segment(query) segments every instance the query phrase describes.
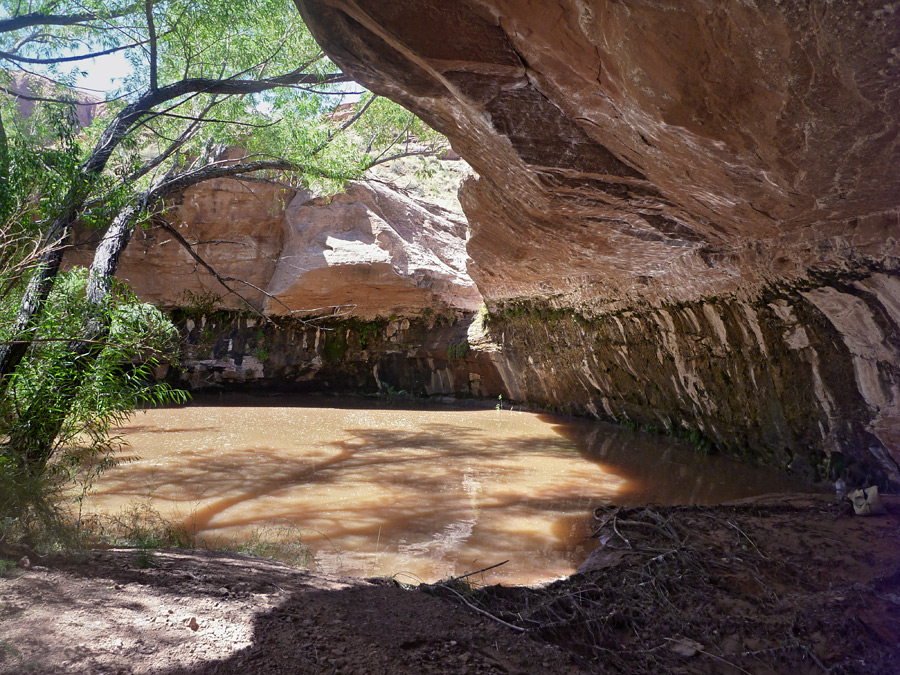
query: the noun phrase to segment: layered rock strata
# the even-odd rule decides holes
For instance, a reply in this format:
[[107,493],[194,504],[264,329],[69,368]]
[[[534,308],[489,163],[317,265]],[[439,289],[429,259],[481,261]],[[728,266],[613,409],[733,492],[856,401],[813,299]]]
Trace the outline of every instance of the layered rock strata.
[[[893,2],[795,3],[692,0],[680,3],[598,0],[422,0],[297,0],[302,15],[330,56],[356,80],[410,108],[447,136],[478,174],[460,192],[470,224],[470,271],[495,317],[494,329],[510,365],[509,392],[539,403],[568,404],[611,417],[634,416],[700,430],[715,442],[787,463],[835,466],[845,459],[886,480],[897,481],[900,339],[900,170],[900,11]],[[536,322],[527,328],[501,310],[514,305],[568,311],[583,318],[564,358],[556,349],[558,335]],[[604,383],[602,369],[621,370],[624,376]],[[635,361],[625,358],[623,348],[643,355]]]
[[286,317],[278,317],[270,322],[226,312],[203,314],[182,310],[174,313],[185,334],[183,362],[161,374],[178,385],[194,389],[223,388],[249,390],[308,391],[419,397],[446,396],[496,397],[506,391],[489,353],[470,349],[467,336],[472,322],[470,316],[462,312],[426,313],[413,318],[341,319],[323,320],[305,324]]
[[697,302],[665,304],[653,309],[619,311],[588,319],[577,313],[526,303],[508,303],[493,320],[493,331],[503,336],[503,384],[513,399],[541,401],[561,409],[671,433],[690,439],[703,448],[715,446],[732,454],[782,466],[814,480],[846,474],[856,483],[881,479],[900,485],[891,450],[900,442],[900,399],[896,385],[900,372],[892,331],[897,332],[900,306],[893,299],[900,291],[900,278],[881,272],[870,274],[808,279],[802,287],[770,288],[752,302],[716,296]]
[[[351,183],[343,194],[317,198],[264,184],[222,179],[187,190],[162,214],[243,299],[229,292],[167,231],[157,226],[138,231],[123,256],[118,273],[142,299],[172,310],[185,335],[185,353],[179,365],[168,370],[167,378],[192,388],[215,387],[300,389],[366,393],[403,392],[420,396],[447,395],[497,396],[503,391],[489,352],[474,352],[468,347],[467,334],[482,300],[466,271],[466,221],[460,214],[411,196],[379,182]],[[66,258],[69,265],[90,263],[96,232],[80,232],[82,241]]]

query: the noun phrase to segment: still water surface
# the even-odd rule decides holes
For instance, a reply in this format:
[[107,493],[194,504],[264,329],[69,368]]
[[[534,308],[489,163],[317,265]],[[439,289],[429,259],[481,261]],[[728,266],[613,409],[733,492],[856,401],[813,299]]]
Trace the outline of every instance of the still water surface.
[[437,407],[404,409],[336,399],[227,397],[199,398],[187,407],[148,410],[135,414],[121,432],[130,444],[122,454],[139,457],[104,473],[87,505],[88,510],[113,514],[134,501],[146,502],[209,542],[244,540],[260,529],[292,523],[315,554],[316,567],[325,571],[362,576],[397,575],[404,581],[432,581],[507,560],[511,562],[484,575],[483,582],[534,583],[572,573],[590,551],[591,512],[597,504],[705,504],[801,487],[782,475],[715,457],[701,457],[681,443],[604,424],[508,410]]

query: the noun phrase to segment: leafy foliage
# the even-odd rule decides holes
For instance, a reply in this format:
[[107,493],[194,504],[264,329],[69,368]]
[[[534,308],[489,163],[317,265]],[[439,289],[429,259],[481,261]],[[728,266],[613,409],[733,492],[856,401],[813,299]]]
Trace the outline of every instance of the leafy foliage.
[[[148,218],[173,191],[224,174],[327,193],[393,157],[434,152],[444,141],[402,108],[366,93],[356,103],[341,106],[352,85],[321,52],[289,0],[0,0],[0,244],[0,410],[0,518],[21,523],[53,513],[45,498],[74,480],[83,492],[97,473],[110,466],[117,441],[110,433],[136,407],[183,400],[183,395],[162,384],[149,384],[159,354],[171,352],[177,336],[166,318],[118,284],[108,283],[133,228]],[[88,56],[113,53],[123,54],[132,67],[119,90],[111,93],[89,128],[79,128],[76,114],[84,104],[68,88]],[[91,277],[81,269],[60,275],[62,250],[76,223],[106,229],[113,246],[96,257]]]
[[160,354],[172,354],[179,338],[175,327],[158,309],[137,300],[127,288],[119,284],[102,310],[110,315],[111,330],[97,357],[85,365],[74,361],[85,357],[72,351],[68,336],[77,335],[86,314],[98,312],[95,306],[85,305],[84,292],[88,274],[81,268],[61,275],[50,298],[39,331],[22,366],[10,378],[0,405],[0,438],[27,437],[36,441],[43,438],[42,426],[61,416],[63,424],[54,436],[49,460],[37,471],[22,458],[23,447],[0,446],[0,518],[30,518],[46,524],[53,510],[45,502],[76,486],[75,497],[82,497],[98,474],[113,465],[121,439],[111,433],[136,408],[185,401],[186,395],[165,383],[152,381],[152,369],[158,364]]

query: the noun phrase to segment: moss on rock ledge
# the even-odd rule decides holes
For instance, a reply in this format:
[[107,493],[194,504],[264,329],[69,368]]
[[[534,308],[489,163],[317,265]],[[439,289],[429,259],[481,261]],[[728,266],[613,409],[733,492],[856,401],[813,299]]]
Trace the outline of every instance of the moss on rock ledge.
[[512,397],[542,406],[615,420],[637,428],[662,431],[691,439],[695,444],[764,463],[779,465],[811,478],[825,479],[850,472],[854,478],[898,484],[897,451],[889,431],[900,405],[900,316],[895,311],[900,292],[900,278],[893,272],[882,270],[867,274],[821,275],[790,287],[769,288],[753,301],[726,297],[590,316],[538,303],[518,302],[496,306],[488,322],[493,338],[504,345],[506,385]]
[[210,388],[303,390],[371,394],[403,391],[415,396],[459,396],[494,397],[503,392],[501,380],[493,363],[487,355],[460,347],[468,346],[466,331],[475,315],[464,312],[450,320],[447,316],[428,313],[412,318],[390,317],[364,321],[357,318],[327,319],[307,323],[276,316],[270,322],[239,312],[219,311],[209,315],[175,313],[184,337],[184,356],[179,366],[170,368],[169,378],[192,389]]

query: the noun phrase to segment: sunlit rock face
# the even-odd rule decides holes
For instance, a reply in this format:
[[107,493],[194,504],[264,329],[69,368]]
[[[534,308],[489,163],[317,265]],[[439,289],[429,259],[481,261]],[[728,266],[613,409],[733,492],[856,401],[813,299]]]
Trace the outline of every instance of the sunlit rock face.
[[[344,193],[321,199],[270,185],[221,178],[190,189],[171,202],[164,216],[193,247],[195,252],[225,279],[228,285],[265,314],[306,317],[331,314],[364,319],[457,310],[471,312],[481,304],[480,295],[466,272],[466,222],[462,216],[376,183],[351,183]],[[247,309],[243,300],[227,291],[172,235],[159,227],[137,231],[122,259],[117,276],[128,281],[140,298],[167,307],[189,307],[194,304],[209,304],[208,308]],[[92,233],[82,233],[88,243],[68,259],[73,263],[90,264]]]
[[[478,173],[460,192],[470,224],[470,271],[493,313],[510,359],[509,387],[524,399],[580,406],[606,416],[644,419],[606,390],[595,374],[580,376],[539,342],[525,355],[503,330],[503,310],[514,304],[572,310],[588,320],[630,312],[639,322],[616,338],[626,343],[640,335],[656,340],[664,361],[676,362],[701,338],[721,347],[726,367],[754,342],[754,325],[771,320],[773,334],[756,368],[773,387],[762,387],[747,409],[728,416],[696,401],[717,391],[706,368],[641,368],[615,388],[664,392],[647,414],[702,431],[715,441],[774,457],[825,457],[812,463],[828,473],[849,460],[874,476],[898,479],[900,406],[900,289],[897,284],[900,195],[900,9],[890,2],[812,3],[721,1],[477,0],[297,0],[301,13],[329,55],[355,80],[409,107],[450,138],[454,148]],[[666,325],[686,304],[697,319]],[[597,336],[587,333],[581,346],[587,359]],[[770,434],[745,433],[778,419]],[[787,353],[800,355],[806,367],[792,369]],[[827,364],[830,377],[822,377],[814,363]],[[735,382],[752,393],[758,382]]]
[[427,308],[432,311],[452,308],[473,311],[481,305],[481,298],[466,270],[466,223],[463,217],[434,205],[413,199],[380,183],[352,183],[344,194],[310,200],[299,198],[291,202],[285,214],[285,242],[269,285],[269,292],[275,297],[267,303],[270,313],[285,313],[287,307],[313,308],[337,305],[354,316],[365,317],[418,314]]
[[[466,222],[462,215],[378,183],[351,183],[344,193],[320,199],[268,184],[222,179],[191,188],[172,201],[162,215],[243,300],[230,292],[166,230],[155,226],[137,231],[122,258],[117,276],[127,281],[140,298],[172,310],[185,338],[179,366],[158,374],[189,388],[227,387],[394,394],[496,396],[504,391],[490,352],[469,350],[467,332],[482,301],[466,270]],[[83,243],[67,254],[67,264],[89,265],[97,232],[80,231]],[[270,320],[248,310],[248,303]]]

